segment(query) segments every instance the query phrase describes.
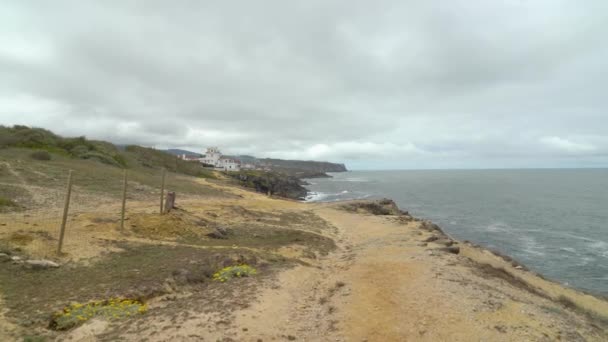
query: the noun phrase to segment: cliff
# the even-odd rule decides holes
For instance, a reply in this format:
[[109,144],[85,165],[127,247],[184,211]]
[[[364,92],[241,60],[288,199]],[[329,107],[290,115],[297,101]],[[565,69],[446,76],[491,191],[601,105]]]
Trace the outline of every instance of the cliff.
[[237,181],[239,185],[253,189],[258,192],[298,200],[303,199],[307,193],[307,189],[302,186],[302,181],[296,177],[285,174],[274,172],[252,171],[240,171],[238,172],[227,172],[226,175]]

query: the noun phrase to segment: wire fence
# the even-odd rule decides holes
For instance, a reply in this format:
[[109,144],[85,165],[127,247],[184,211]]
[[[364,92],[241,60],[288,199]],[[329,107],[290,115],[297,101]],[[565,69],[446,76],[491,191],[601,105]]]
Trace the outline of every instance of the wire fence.
[[125,225],[134,226],[128,222],[133,217],[139,214],[156,214],[161,215],[173,207],[174,193],[166,190],[165,185],[169,176],[164,169],[158,172],[158,187],[152,187],[129,179],[129,173],[125,170],[123,177],[115,179],[120,183],[120,187],[114,186],[117,190],[98,192],[91,191],[85,187],[74,185],[74,179],[83,175],[70,171],[56,180],[65,184],[64,188],[57,188],[19,184],[28,191],[35,207],[24,210],[0,214],[0,246],[39,258],[56,258],[60,256],[66,256],[76,259],[84,258],[98,254],[104,240],[118,240],[125,234]]

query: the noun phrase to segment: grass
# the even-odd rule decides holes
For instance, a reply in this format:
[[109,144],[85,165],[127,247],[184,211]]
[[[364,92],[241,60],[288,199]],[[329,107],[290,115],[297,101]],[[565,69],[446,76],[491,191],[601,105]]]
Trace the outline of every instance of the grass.
[[25,126],[16,125],[12,127],[0,126],[0,147],[19,147],[39,150],[32,155],[33,159],[45,160],[49,160],[50,156],[49,152],[73,157],[81,159],[94,159],[106,164],[117,166],[126,166],[126,161],[117,148],[113,145],[108,143],[88,140],[84,136],[71,138],[62,137],[42,128],[32,128]]
[[212,246],[235,245],[241,247],[256,248],[271,251],[294,244],[305,246],[310,251],[318,251],[321,255],[325,255],[337,247],[333,240],[318,234],[306,231],[286,228],[273,227],[257,223],[251,223],[249,224],[236,224],[227,229],[227,233],[225,239],[210,239],[193,236],[184,236],[179,238],[178,242],[196,245]]
[[578,304],[574,301],[564,295],[560,295],[556,300],[558,303],[571,310],[580,313],[585,316],[591,321],[608,329],[608,313],[605,315],[600,315],[599,313],[590,310]]
[[275,263],[284,261],[261,254],[255,254],[247,250],[238,249],[212,250],[181,246],[148,245],[128,244],[117,244],[124,252],[110,254],[89,266],[78,264],[64,265],[57,269],[37,270],[25,269],[19,265],[7,263],[0,268],[0,290],[3,295],[7,316],[23,326],[46,325],[51,314],[74,302],[83,303],[102,300],[106,298],[128,298],[144,301],[149,298],[171,291],[167,284],[179,285],[204,286],[209,283],[215,270],[224,266],[225,260],[235,256],[241,256],[245,259],[262,259]]
[[[282,247],[297,244],[305,247],[311,253],[317,252],[324,256],[336,247],[333,240],[317,233],[301,229],[308,225],[326,223],[317,216],[311,213],[294,213],[291,221],[286,214],[275,214],[258,212],[237,207],[225,207],[231,210],[223,215],[232,219],[239,218],[250,222],[229,221],[223,220],[213,221],[209,219],[204,219],[184,210],[174,210],[165,215],[149,214],[135,214],[131,215],[127,228],[142,237],[160,240],[175,241],[183,244],[213,247],[226,246],[234,246],[261,249],[269,251],[274,251]],[[224,226],[226,233],[222,234],[222,238],[216,238],[214,233],[218,225]]]
[[[76,191],[86,191],[116,198],[120,198],[122,190],[123,169],[92,160],[76,159],[62,155],[54,155],[52,160],[46,161],[34,160],[28,157],[29,150],[20,148],[0,149],[0,184],[0,191],[5,189],[11,193],[9,199],[13,199],[20,195],[27,197],[22,184],[59,191],[64,191],[67,181],[68,170],[73,170],[73,183]],[[160,192],[162,170],[135,165],[128,170],[129,185],[128,190],[130,195],[156,196]],[[189,194],[224,197],[229,195],[216,189],[196,182],[196,178],[178,173],[168,172],[166,178],[166,189],[182,194]],[[8,171],[5,163],[9,163],[12,172]],[[136,192],[137,187],[144,190]]]

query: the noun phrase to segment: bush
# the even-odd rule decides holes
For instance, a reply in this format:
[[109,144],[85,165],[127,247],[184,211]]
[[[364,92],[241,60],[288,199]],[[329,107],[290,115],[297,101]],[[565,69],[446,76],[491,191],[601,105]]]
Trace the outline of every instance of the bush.
[[120,319],[139,314],[144,314],[147,310],[147,305],[137,300],[123,299],[116,298],[108,300],[92,302],[84,304],[75,303],[54,314],[50,326],[53,330],[66,330],[78,325],[96,316],[100,316],[109,319]]
[[37,160],[46,161],[51,160],[51,155],[49,152],[45,151],[35,151],[30,154],[30,158]]
[[231,279],[235,277],[246,277],[251,275],[255,275],[257,273],[256,269],[248,265],[240,265],[236,266],[232,266],[226,267],[218,271],[213,275],[213,279],[217,281],[224,282]]
[[16,207],[17,205],[16,203],[9,199],[2,197],[0,197],[0,207]]

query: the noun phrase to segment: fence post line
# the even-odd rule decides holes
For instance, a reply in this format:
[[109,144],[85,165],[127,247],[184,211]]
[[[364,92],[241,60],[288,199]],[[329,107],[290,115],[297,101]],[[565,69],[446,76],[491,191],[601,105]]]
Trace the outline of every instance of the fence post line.
[[166,170],[167,169],[163,168],[162,175],[161,187],[160,198],[160,213],[162,216],[163,212],[163,206],[164,194],[165,182]]
[[121,224],[119,228],[124,229],[125,212],[126,206],[127,185],[127,169],[124,169],[123,182],[123,192],[122,201],[121,220]]
[[59,241],[58,245],[57,254],[61,254],[61,251],[63,243],[65,232],[70,201],[71,195],[72,181],[72,177],[73,171],[69,170],[68,176],[67,187],[67,191],[66,195],[65,200],[63,215],[61,227]]

